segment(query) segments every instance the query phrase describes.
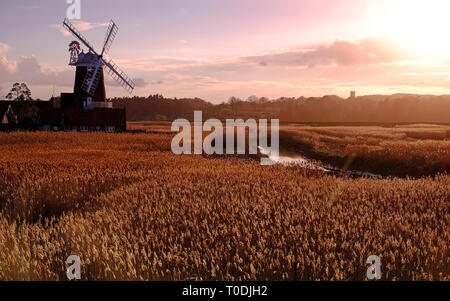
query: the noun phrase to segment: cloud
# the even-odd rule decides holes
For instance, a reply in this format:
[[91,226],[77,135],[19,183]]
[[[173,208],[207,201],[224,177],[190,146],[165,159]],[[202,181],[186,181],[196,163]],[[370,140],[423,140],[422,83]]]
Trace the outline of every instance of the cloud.
[[145,79],[141,78],[134,78],[133,81],[135,84],[135,86],[139,88],[140,87],[146,87],[149,83]]
[[14,64],[13,62],[8,61],[7,57],[6,56],[9,50],[9,46],[5,44],[1,43],[0,44],[0,83],[6,81],[11,73],[13,72]]
[[[142,78],[134,78],[132,79],[135,84],[135,87],[138,88],[144,88],[150,84],[148,81]],[[111,86],[116,87],[120,87],[121,85],[115,80],[108,76],[105,76],[105,84]]]
[[1,43],[0,44],[0,83],[2,78],[5,78],[11,73],[15,66],[15,63],[7,60],[6,56],[9,51],[9,46],[5,44]]
[[153,58],[149,58],[129,60],[120,60],[121,65],[125,66],[128,69],[135,69],[143,71],[167,71],[199,66],[212,65],[218,64],[218,61],[213,61],[194,59],[187,58],[167,57],[157,57]]
[[6,44],[0,43],[0,57],[2,56],[6,56],[6,54],[7,54],[9,50],[9,46]]
[[[21,57],[16,61],[8,60],[7,56],[10,48],[7,44],[0,43],[0,86],[4,87],[14,82],[26,82],[30,87],[35,86],[45,86],[72,87],[74,80],[74,69],[58,70],[49,66],[43,66],[34,55]],[[144,88],[151,84],[145,78],[138,77],[133,79],[137,88]],[[118,83],[109,76],[105,76],[105,83],[110,86],[115,87],[121,87]]]
[[[149,91],[175,97],[196,96],[214,101],[227,99],[231,95],[242,97],[254,94],[272,97],[308,95],[333,94],[347,95],[349,91],[355,89],[359,91],[359,87],[376,87],[385,88],[391,86],[409,86],[412,82],[401,73],[417,71],[419,67],[413,55],[402,49],[395,41],[379,38],[367,38],[353,41],[335,41],[329,44],[306,48],[297,48],[273,51],[264,54],[214,59],[175,57],[158,57],[121,60],[120,64],[128,71],[150,81],[141,89],[137,89],[135,93],[147,93]],[[436,85],[437,80],[422,80],[413,82],[415,86]],[[421,71],[442,72],[441,68],[434,67],[431,71],[425,68]],[[444,78],[437,85],[444,85],[445,76],[439,76]]]
[[405,59],[409,57],[406,51],[401,51],[399,46],[394,41],[380,38],[368,38],[355,41],[335,41],[329,45],[323,46],[313,49],[306,49],[286,51],[280,53],[246,57],[241,59],[245,62],[256,64],[264,67],[270,65],[290,66],[295,67],[307,67],[312,68],[318,66],[343,66],[362,65],[382,63],[389,63]]
[[[101,27],[105,27],[109,26],[109,23],[96,22],[92,22],[77,20],[71,21],[71,23],[81,32],[88,31],[92,29]],[[69,36],[72,34],[66,30],[63,26],[62,24],[52,24],[51,27],[56,29],[61,32],[64,36]]]
[[15,61],[8,60],[7,56],[9,49],[8,45],[0,43],[0,83],[3,87],[6,83],[17,82],[25,82],[30,85],[47,85],[68,86],[72,86],[74,76],[72,71],[69,70],[60,72],[52,70],[44,70],[44,69],[35,56],[22,57]]
[[192,71],[205,72],[244,72],[253,68],[261,69],[280,68],[298,68],[303,69],[319,67],[362,66],[377,64],[395,63],[414,58],[412,55],[403,50],[395,41],[379,38],[367,38],[354,41],[335,41],[330,44],[314,48],[285,50],[280,52],[275,52],[257,55],[216,59],[203,59],[176,57],[163,57],[145,58],[129,60],[121,60],[121,64],[128,69],[138,70],[148,72],[188,72]]
[[[243,97],[254,94],[272,97],[289,96],[335,94],[347,96],[350,90],[371,94],[403,88],[407,91],[450,91],[448,69],[450,62],[439,64],[419,64],[418,57],[398,45],[396,41],[380,38],[365,38],[352,41],[335,41],[328,44],[301,49],[297,48],[256,55],[215,59],[205,59],[174,57],[159,57],[130,60],[122,60],[121,64],[128,70],[132,70],[151,82],[145,89],[139,89],[135,93],[159,93],[164,95],[177,97],[198,96],[215,102],[227,99],[231,95]],[[412,79],[410,74],[416,74],[417,79]],[[160,78],[163,83],[155,84]]]

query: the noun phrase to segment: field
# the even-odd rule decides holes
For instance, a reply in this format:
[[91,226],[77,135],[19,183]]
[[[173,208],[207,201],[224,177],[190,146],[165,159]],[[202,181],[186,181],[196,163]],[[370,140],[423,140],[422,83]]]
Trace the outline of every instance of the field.
[[[282,138],[288,131],[292,140],[282,140],[291,151],[304,152],[306,144],[314,154],[322,153],[325,159],[346,157],[349,149],[368,150],[356,152],[363,158],[380,162],[387,158],[396,162],[404,174],[416,158],[426,158],[419,164],[434,176],[375,179],[363,178],[351,179],[293,166],[261,166],[258,161],[250,158],[191,156],[174,156],[170,150],[171,135],[166,133],[165,124],[147,125],[150,133],[122,134],[86,133],[0,133],[0,280],[66,280],[66,257],[77,254],[82,259],[82,280],[366,280],[367,258],[371,255],[379,255],[382,265],[382,280],[450,280],[449,254],[450,236],[450,176],[447,172],[449,146],[448,136],[443,137],[441,127],[435,136],[423,136],[431,130],[360,128],[313,128],[310,136],[304,125],[287,125],[282,130]],[[338,148],[330,157],[331,142],[346,147]]]
[[[450,125],[420,124],[383,124],[366,126],[350,124],[327,125],[323,124],[310,125],[306,124],[285,123],[280,125],[280,151],[282,155],[292,157],[303,156],[321,165],[373,173],[388,177],[392,176],[399,177],[413,177],[417,178],[445,173],[450,173]],[[130,122],[127,127],[132,130],[150,133],[170,133],[170,122]]]
[[384,126],[311,126],[288,124],[281,127],[280,137],[282,149],[294,152],[299,152],[314,159],[333,166],[359,170],[387,176],[414,177],[430,176],[445,172],[450,174],[450,126],[444,125],[420,124]]

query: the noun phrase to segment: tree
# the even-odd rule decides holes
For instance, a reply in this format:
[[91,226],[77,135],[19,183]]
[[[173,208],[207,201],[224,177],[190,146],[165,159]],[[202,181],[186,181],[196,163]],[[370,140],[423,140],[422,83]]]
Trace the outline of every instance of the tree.
[[25,101],[31,100],[31,92],[30,90],[25,83],[15,83],[12,88],[10,92],[6,95],[6,98],[10,100]]
[[249,96],[247,100],[249,102],[255,103],[257,102],[259,98],[257,96],[253,95],[251,96]]

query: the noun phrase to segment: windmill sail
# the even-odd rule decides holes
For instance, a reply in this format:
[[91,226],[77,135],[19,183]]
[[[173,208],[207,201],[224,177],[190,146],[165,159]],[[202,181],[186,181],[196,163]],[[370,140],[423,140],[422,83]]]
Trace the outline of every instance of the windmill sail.
[[99,83],[101,78],[102,72],[100,72],[100,68],[102,67],[102,60],[98,60],[96,67],[89,70],[88,71],[82,85],[82,89],[88,93],[90,95],[94,95],[94,93]]
[[66,18],[63,23],[63,26],[69,31],[76,37],[92,52],[98,56],[98,54],[94,49],[93,47],[87,40],[73,25],[70,21]]
[[106,54],[108,53],[115,38],[117,34],[118,30],[118,28],[116,24],[111,19],[111,21],[108,28],[107,33],[105,37],[104,46],[102,51],[102,55]]
[[124,72],[120,70],[116,64],[111,60],[110,59],[108,63],[102,59],[104,63],[104,66],[106,70],[110,75],[112,77],[126,90],[131,94],[135,87],[135,84]]

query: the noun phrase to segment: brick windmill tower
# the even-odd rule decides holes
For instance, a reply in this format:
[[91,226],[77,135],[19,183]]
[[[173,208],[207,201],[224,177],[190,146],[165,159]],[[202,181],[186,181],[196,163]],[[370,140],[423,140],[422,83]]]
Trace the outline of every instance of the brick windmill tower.
[[73,41],[69,46],[69,51],[71,55],[69,65],[76,67],[76,73],[72,103],[65,105],[75,108],[89,110],[96,108],[112,108],[112,104],[106,101],[106,93],[104,77],[104,69],[125,89],[131,93],[135,86],[134,82],[122,71],[118,67],[112,60],[105,60],[104,56],[108,53],[117,34],[118,27],[112,20],[108,28],[101,53],[96,52],[94,48],[80,32],[70,23],[68,19],[64,19],[63,26],[71,33],[88,49],[88,52],[82,52],[79,41]]
[[93,93],[94,94],[89,94],[84,84],[88,73],[94,69],[97,62],[97,56],[91,52],[86,52],[88,53],[81,52],[78,57],[77,61],[72,65],[76,67],[76,72],[74,88],[74,99],[78,107],[83,107],[85,108],[90,106],[94,103],[106,102],[106,92],[104,78],[103,68],[98,69],[98,81],[97,86]]

